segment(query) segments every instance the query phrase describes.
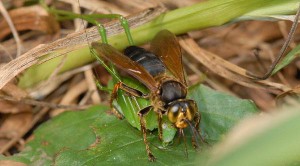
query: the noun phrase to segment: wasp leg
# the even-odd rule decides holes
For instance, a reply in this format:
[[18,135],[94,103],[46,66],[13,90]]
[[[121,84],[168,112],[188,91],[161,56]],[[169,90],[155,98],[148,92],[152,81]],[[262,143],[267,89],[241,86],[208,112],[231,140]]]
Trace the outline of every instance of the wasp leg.
[[119,82],[115,84],[111,94],[111,97],[109,102],[110,104],[111,109],[112,107],[112,112],[120,119],[124,118],[123,117],[123,115],[119,113],[116,109],[115,110],[113,106],[113,102],[117,97],[117,93],[119,88],[120,89],[133,96],[137,97],[148,98],[148,95],[144,94],[140,91],[132,88],[128,86],[121,82]]
[[117,98],[117,93],[120,86],[120,82],[116,84],[115,84],[111,94],[110,102],[109,100],[111,110],[114,115],[119,119],[123,119],[123,115],[115,109],[113,105],[113,101]]
[[162,126],[162,113],[160,110],[158,113],[158,136],[161,142],[163,138],[162,137],[163,133]]
[[148,94],[144,94],[140,91],[132,88],[128,86],[121,82],[119,82],[115,84],[111,95],[110,104],[112,104],[113,100],[115,100],[117,96],[118,89],[121,89],[127,93],[128,93],[133,96],[138,97],[145,98],[149,98],[149,95]]
[[143,139],[145,144],[148,157],[149,161],[153,162],[156,159],[152,153],[150,149],[149,144],[147,140],[146,125],[146,123],[144,117],[153,107],[151,106],[147,106],[149,107],[144,108],[138,112],[138,116],[140,117],[140,121],[141,129],[143,135]]

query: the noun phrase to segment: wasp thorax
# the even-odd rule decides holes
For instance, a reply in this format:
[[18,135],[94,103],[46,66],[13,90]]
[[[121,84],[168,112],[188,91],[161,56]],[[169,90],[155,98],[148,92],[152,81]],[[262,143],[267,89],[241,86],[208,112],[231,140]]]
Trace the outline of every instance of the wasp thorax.
[[186,96],[187,92],[185,87],[179,82],[172,80],[171,80],[164,82],[161,86],[160,97],[161,95],[161,100],[166,103],[172,102],[179,99],[184,99]]
[[194,119],[197,109],[198,111],[196,103],[192,100],[183,99],[179,99],[169,104],[168,109],[167,115],[170,122],[174,123],[177,128],[185,128],[188,126],[188,122],[186,121],[191,121]]

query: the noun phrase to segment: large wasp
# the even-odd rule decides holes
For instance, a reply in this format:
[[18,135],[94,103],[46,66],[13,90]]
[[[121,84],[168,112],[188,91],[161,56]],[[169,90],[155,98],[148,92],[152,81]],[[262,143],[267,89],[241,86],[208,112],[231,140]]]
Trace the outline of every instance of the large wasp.
[[[145,94],[120,82],[115,85],[111,98],[111,102],[116,98],[118,89],[122,89],[129,94],[138,97],[146,98],[151,101],[151,105],[141,109],[138,113],[140,120],[141,129],[149,160],[154,162],[155,158],[150,149],[147,141],[146,126],[144,117],[148,112],[152,110],[156,112],[158,116],[158,124],[159,138],[162,139],[162,116],[166,114],[168,118],[179,131],[179,133],[183,135],[183,129],[189,126],[198,131],[200,119],[200,114],[194,100],[186,99],[187,93],[187,85],[183,69],[181,49],[175,35],[167,30],[161,30],[154,38],[151,43],[151,52],[136,46],[130,46],[125,49],[123,54],[118,51],[113,47],[104,43],[92,43],[92,47],[98,54],[102,58],[113,63],[118,68],[124,71],[139,81],[149,89],[149,94]],[[192,139],[195,140],[195,134]]]

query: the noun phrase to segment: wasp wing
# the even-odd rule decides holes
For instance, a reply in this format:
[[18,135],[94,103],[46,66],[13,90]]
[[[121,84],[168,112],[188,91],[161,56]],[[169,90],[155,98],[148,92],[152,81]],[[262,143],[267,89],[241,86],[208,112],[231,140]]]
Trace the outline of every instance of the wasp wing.
[[113,47],[107,44],[103,43],[92,42],[92,46],[93,48],[98,54],[99,55],[106,60],[111,62],[120,69],[126,72],[138,80],[146,86],[151,92],[155,92],[157,89],[156,82],[152,76],[140,65],[136,62],[127,57],[118,51]]
[[183,68],[182,59],[181,49],[176,37],[173,33],[167,30],[162,30],[155,36],[151,43],[151,50],[155,55],[159,57],[159,58],[164,64],[169,71],[185,85],[187,85],[186,82]]

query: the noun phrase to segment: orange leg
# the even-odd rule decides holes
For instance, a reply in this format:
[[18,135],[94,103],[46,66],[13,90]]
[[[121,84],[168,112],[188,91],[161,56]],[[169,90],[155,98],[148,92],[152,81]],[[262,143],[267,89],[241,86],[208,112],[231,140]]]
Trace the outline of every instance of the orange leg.
[[111,97],[109,102],[110,104],[111,109],[112,107],[112,113],[118,117],[120,119],[124,118],[123,117],[123,115],[118,112],[113,106],[113,102],[117,97],[117,93],[119,89],[121,89],[127,93],[128,93],[133,96],[137,97],[148,98],[148,95],[146,95],[141,92],[126,85],[121,82],[119,82],[115,84],[113,90],[111,94]]
[[163,137],[162,122],[162,114],[160,110],[158,113],[158,135],[161,142],[163,138],[161,137]]
[[113,101],[117,98],[117,93],[121,83],[120,81],[119,83],[115,84],[113,90],[111,94],[111,97],[109,102],[110,104],[111,112],[119,119],[123,119],[123,115],[115,109],[113,105]]
[[148,157],[149,161],[153,162],[153,161],[157,160],[156,159],[152,153],[150,149],[148,141],[147,142],[146,123],[144,117],[152,108],[152,106],[149,106],[143,109],[138,112],[138,116],[140,117],[140,121],[141,129],[143,135],[143,139],[145,144]]

